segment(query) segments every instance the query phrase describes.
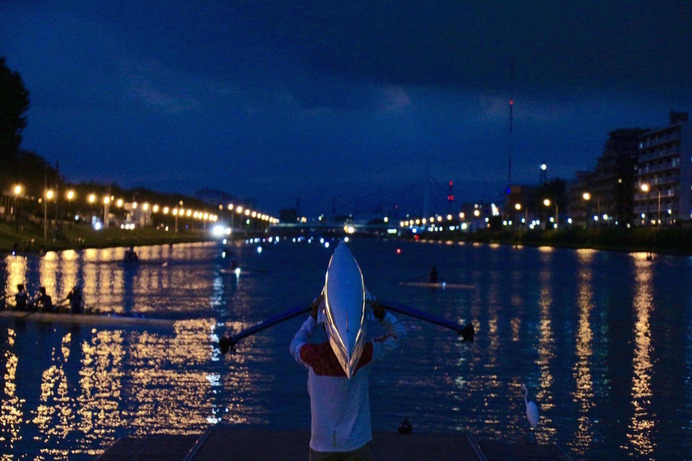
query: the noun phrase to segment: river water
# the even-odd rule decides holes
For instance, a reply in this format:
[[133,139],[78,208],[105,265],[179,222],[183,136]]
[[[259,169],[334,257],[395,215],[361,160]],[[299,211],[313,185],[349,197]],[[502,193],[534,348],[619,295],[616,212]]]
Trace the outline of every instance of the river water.
[[[372,376],[371,397],[374,430],[394,430],[408,416],[416,432],[470,431],[477,439],[497,439],[525,443],[528,428],[520,386],[525,383],[540,409],[538,443],[556,442],[577,459],[692,459],[692,257],[656,256],[650,261],[645,254],[480,245],[438,244],[356,239],[349,246],[362,267],[368,290],[380,299],[412,306],[448,320],[473,323],[477,331],[475,344],[462,343],[453,331],[399,315],[409,332],[401,347],[378,365]],[[232,333],[288,309],[305,305],[319,293],[332,249],[316,243],[265,243],[260,253],[254,243],[225,248],[211,243],[137,248],[139,264],[123,264],[124,248],[72,251],[35,256],[6,256],[0,266],[0,283],[9,294],[18,283],[26,283],[33,294],[42,284],[54,299],[61,299],[77,283],[83,283],[87,309],[105,313],[135,314],[175,320],[170,328],[148,327],[78,326],[0,320],[0,459],[93,459],[118,437],[129,434],[193,434],[217,423],[278,428],[309,428],[310,419],[305,370],[290,357],[287,345],[304,318],[296,318],[241,341],[235,354],[221,356],[214,346],[220,335]],[[424,280],[433,265],[445,282],[474,286],[440,290],[400,285],[404,281]],[[239,278],[229,269],[231,256],[243,267]]]

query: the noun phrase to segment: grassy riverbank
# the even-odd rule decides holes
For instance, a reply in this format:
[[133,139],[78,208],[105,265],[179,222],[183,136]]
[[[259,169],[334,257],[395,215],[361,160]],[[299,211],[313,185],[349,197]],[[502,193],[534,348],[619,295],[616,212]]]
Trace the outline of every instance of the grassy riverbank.
[[64,224],[62,235],[56,236],[54,232],[48,232],[48,237],[44,242],[44,234],[42,226],[29,222],[22,223],[17,230],[15,223],[0,222],[0,254],[6,254],[15,249],[21,252],[38,252],[42,250],[56,250],[86,248],[96,248],[178,243],[212,240],[207,231],[186,229],[177,233],[148,227],[131,230],[124,230],[114,227],[97,231],[85,224]]

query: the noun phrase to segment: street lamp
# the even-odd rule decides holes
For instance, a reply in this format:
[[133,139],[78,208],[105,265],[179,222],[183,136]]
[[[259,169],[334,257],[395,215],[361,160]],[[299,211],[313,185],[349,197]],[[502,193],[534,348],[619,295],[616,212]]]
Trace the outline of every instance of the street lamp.
[[19,212],[18,208],[19,202],[18,200],[23,190],[22,186],[20,184],[16,184],[13,188],[13,192],[15,199],[15,207],[14,205],[15,211],[15,223],[16,231],[18,234],[19,230],[18,227],[19,216]]
[[46,245],[47,241],[48,220],[47,219],[47,205],[49,200],[53,199],[54,195],[54,191],[49,189],[45,191],[43,200],[44,204],[44,245]]
[[[555,202],[555,226],[556,231],[558,227],[558,204],[556,200]],[[545,200],[544,198],[543,204],[547,207],[549,207],[551,204],[551,200],[546,198]]]
[[[528,208],[524,208],[525,218],[525,219],[524,223],[526,227],[528,224]],[[521,203],[516,203],[515,205],[515,209],[518,213],[519,212],[522,210],[522,206]]]
[[104,206],[104,217],[103,221],[104,225],[104,229],[109,227],[109,210],[111,201],[111,197],[109,196],[105,196],[103,200]]
[[[597,197],[597,210],[596,219],[598,223],[598,228],[600,228],[600,199],[601,198]],[[586,202],[590,201],[592,197],[590,193],[585,191],[582,195],[582,197]],[[587,228],[589,219],[588,214],[588,206],[587,204],[586,217],[587,223]]]
[[[657,209],[657,225],[661,226],[661,220],[660,216],[661,208],[661,191],[660,187],[657,187],[658,200]],[[641,190],[646,193],[647,193],[647,217],[648,215],[648,193],[650,192],[651,188],[651,186],[647,183],[645,183],[641,185]]]
[[[70,210],[74,216],[73,201],[76,197],[76,194],[74,190],[72,189],[71,189],[67,191],[66,195],[69,205]],[[69,214],[68,212],[68,220],[70,228],[71,228],[72,224],[73,219],[74,221],[74,217],[73,215],[71,220]]]

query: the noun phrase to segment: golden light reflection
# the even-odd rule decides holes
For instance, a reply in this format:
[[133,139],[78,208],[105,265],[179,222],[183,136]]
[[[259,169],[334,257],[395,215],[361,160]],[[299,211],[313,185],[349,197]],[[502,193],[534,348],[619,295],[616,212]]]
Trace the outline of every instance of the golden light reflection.
[[[30,408],[16,396],[17,361],[21,363],[24,355],[15,356],[4,351],[3,395],[0,437],[4,437],[2,447],[16,447],[16,440],[41,446],[37,459],[66,459],[74,454],[96,454],[115,439],[124,427],[134,434],[151,433],[151,428],[165,428],[158,432],[197,434],[210,425],[218,422],[249,423],[266,422],[266,415],[252,398],[273,382],[252,364],[262,360],[266,352],[237,354],[230,365],[212,345],[216,322],[207,318],[175,322],[174,330],[150,331],[80,326],[66,327],[29,324],[28,329],[40,328],[48,340],[41,343],[41,359],[33,362],[36,373],[35,394]],[[134,313],[151,307],[153,291],[159,292],[180,282],[180,270],[167,264],[171,259],[206,260],[207,251],[200,252],[200,245],[178,244],[137,248],[140,260],[147,263],[146,270],[122,264],[123,248],[86,250],[51,253],[30,260],[20,257],[2,258],[7,283],[25,282],[27,277],[53,287],[61,300],[78,281],[83,283],[86,308],[122,310],[127,302],[134,300]],[[264,338],[248,338],[244,345],[250,349],[273,350]],[[204,290],[207,285],[203,280],[192,283],[194,289]],[[250,322],[240,322],[229,326],[238,330],[248,326]],[[35,428],[26,436],[27,423]],[[166,263],[160,267],[156,264],[157,259]],[[6,345],[14,342],[14,332]]]
[[[71,384],[65,372],[65,366],[68,362],[70,355],[71,332],[63,336],[59,349],[53,347],[50,358],[51,364],[42,372],[40,399],[33,421],[42,431],[33,438],[38,444],[52,446],[59,446],[61,441],[75,432],[83,429],[77,418],[75,399],[70,396],[71,390]],[[40,452],[49,459],[68,459],[69,452],[58,449],[41,448]]]
[[576,351],[577,361],[573,369],[573,374],[576,384],[574,398],[579,407],[577,432],[573,438],[575,444],[584,452],[588,452],[593,439],[593,430],[590,412],[594,405],[593,379],[591,373],[591,360],[593,353],[593,334],[590,321],[590,316],[593,309],[593,285],[591,265],[595,253],[593,250],[583,251],[579,250],[577,256],[579,261],[578,274],[578,305],[579,311],[578,330],[576,340]]
[[123,361],[126,354],[124,332],[120,330],[111,331],[105,330],[92,330],[91,340],[72,345],[81,353],[80,387],[82,393],[76,397],[77,403],[77,411],[79,415],[80,431],[84,433],[84,440],[89,445],[96,446],[103,445],[98,441],[105,436],[113,436],[112,427],[121,427],[128,425],[119,404],[125,397],[122,391],[124,374],[123,369]]
[[51,296],[56,296],[57,286],[57,279],[56,279],[58,263],[59,262],[57,253],[51,251],[46,253],[41,259],[40,262],[39,271],[40,285],[46,288],[47,293]]
[[23,284],[26,282],[27,268],[27,258],[18,256],[6,256],[5,261],[7,275],[5,291],[8,295],[13,295],[17,292],[16,287],[19,283]]
[[54,299],[55,303],[59,300],[64,299],[71,290],[77,283],[79,273],[79,269],[81,266],[79,259],[79,254],[73,250],[67,250],[60,253],[59,262],[59,267],[61,276],[57,286],[56,287],[56,297],[59,299]]
[[540,246],[540,270],[539,275],[540,293],[538,302],[539,306],[538,366],[540,367],[540,385],[536,390],[536,400],[540,402],[541,408],[541,431],[535,436],[538,442],[547,441],[551,435],[557,433],[552,420],[549,416],[555,405],[553,400],[552,389],[554,382],[554,377],[551,371],[551,365],[555,357],[555,340],[552,323],[553,295],[552,273],[551,266],[553,255],[552,247],[549,251]]
[[4,360],[5,364],[3,380],[4,384],[3,388],[4,396],[0,410],[0,427],[3,429],[0,432],[0,442],[12,450],[14,444],[21,440],[20,431],[23,419],[25,399],[18,398],[16,391],[17,387],[16,380],[16,375],[18,363],[18,357],[10,350],[14,345],[16,337],[16,333],[14,329],[8,328],[7,333],[8,350],[4,353]]
[[636,315],[636,320],[634,328],[635,346],[633,362],[632,401],[634,411],[629,423],[627,435],[629,443],[636,453],[647,456],[653,452],[653,446],[652,435],[655,423],[650,408],[652,395],[651,380],[652,371],[651,350],[650,313],[653,307],[652,268],[648,261],[635,258],[636,277],[636,284],[634,300],[634,307]]

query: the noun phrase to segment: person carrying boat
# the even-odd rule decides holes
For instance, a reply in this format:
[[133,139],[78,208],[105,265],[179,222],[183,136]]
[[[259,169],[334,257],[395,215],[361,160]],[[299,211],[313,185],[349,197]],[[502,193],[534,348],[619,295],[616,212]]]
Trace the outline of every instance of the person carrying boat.
[[17,284],[17,288],[18,292],[15,295],[15,309],[20,311],[24,311],[28,309],[28,294],[26,290],[24,284]]
[[32,305],[34,309],[39,310],[43,312],[57,312],[56,306],[52,303],[52,297],[46,293],[46,289],[43,286],[39,288],[39,294],[37,298],[33,301]]
[[72,314],[79,314],[83,313],[83,301],[82,290],[80,285],[75,285],[65,298],[60,301],[59,300],[59,304],[69,300],[70,304],[70,309]]
[[[391,313],[369,296],[362,285],[362,275],[358,282],[345,287],[353,291],[351,299],[357,301],[349,307],[355,307],[357,315],[364,319],[367,315],[365,308],[367,304],[372,310],[372,314],[386,330],[386,334],[365,343],[364,324],[354,326],[351,318],[351,332],[357,330],[355,345],[346,349],[355,352],[350,356],[336,345],[353,344],[348,338],[337,337],[350,329],[338,324],[339,312],[335,312],[349,295],[341,286],[335,293],[330,287],[341,274],[331,274],[332,265],[339,250],[338,246],[328,271],[324,292],[311,304],[311,313],[296,333],[290,345],[290,351],[296,361],[308,368],[308,387],[311,409],[310,461],[326,461],[346,459],[355,461],[370,460],[372,436],[369,397],[369,381],[372,364],[379,360],[388,352],[398,347],[399,340],[405,335],[405,329]],[[320,324],[324,325],[329,340],[317,343],[312,342]]]

